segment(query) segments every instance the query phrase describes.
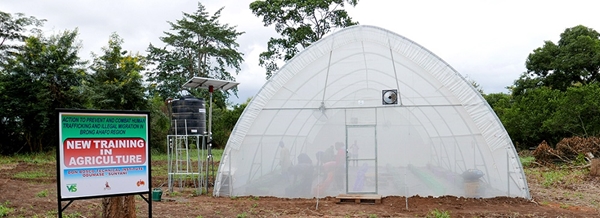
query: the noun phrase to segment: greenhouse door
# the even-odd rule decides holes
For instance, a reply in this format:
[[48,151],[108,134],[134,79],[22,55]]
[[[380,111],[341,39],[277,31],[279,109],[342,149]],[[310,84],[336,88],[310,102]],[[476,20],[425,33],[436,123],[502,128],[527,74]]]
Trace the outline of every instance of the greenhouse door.
[[346,146],[347,155],[346,162],[346,192],[350,194],[377,194],[377,155],[376,130],[374,125],[347,125],[346,128],[347,137]]

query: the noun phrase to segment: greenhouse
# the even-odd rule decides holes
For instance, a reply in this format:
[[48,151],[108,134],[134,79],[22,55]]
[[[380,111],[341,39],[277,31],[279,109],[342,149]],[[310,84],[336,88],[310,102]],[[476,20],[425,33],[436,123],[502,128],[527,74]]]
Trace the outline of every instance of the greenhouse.
[[374,26],[353,26],[334,33],[318,41],[297,55],[268,80],[246,108],[232,132],[219,165],[213,195],[218,196],[270,196],[290,198],[315,198],[345,194],[375,194],[383,196],[458,196],[487,198],[501,196],[530,198],[527,182],[518,156],[509,136],[490,106],[474,87],[449,65],[434,54],[416,43],[398,34]]

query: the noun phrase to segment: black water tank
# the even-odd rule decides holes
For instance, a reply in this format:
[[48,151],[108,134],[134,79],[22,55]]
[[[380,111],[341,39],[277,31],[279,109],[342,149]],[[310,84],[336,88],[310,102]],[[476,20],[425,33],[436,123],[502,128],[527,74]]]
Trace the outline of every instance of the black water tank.
[[206,111],[205,106],[204,99],[200,98],[196,98],[192,96],[185,96],[172,102],[172,130],[174,134],[183,135],[187,134],[190,135],[194,135],[205,134],[206,128]]

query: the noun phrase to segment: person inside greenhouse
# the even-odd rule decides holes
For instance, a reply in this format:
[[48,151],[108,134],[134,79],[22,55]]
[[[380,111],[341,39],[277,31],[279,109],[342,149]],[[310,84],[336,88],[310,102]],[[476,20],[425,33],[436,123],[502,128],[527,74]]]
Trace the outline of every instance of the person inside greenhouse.
[[289,149],[285,147],[285,146],[282,140],[279,142],[280,152],[280,156],[279,163],[281,167],[281,173],[284,177],[285,179],[289,179],[288,176],[288,170],[292,163],[291,161]]
[[353,160],[353,166],[358,166],[358,152],[359,148],[357,144],[357,141],[355,140],[351,147],[350,146],[351,151],[350,153]]
[[313,180],[313,166],[312,161],[308,155],[302,152],[297,158],[297,164],[290,167],[289,171],[292,181],[286,189],[286,196],[305,197],[310,196],[310,190],[312,186]]
[[344,175],[346,164],[346,160],[347,152],[345,148],[345,144],[342,142],[336,142],[335,147],[337,151],[335,158],[335,163],[336,161],[334,172],[336,188],[341,191],[345,189],[344,180]]
[[331,161],[325,162],[319,170],[323,170],[322,171],[325,177],[315,188],[314,192],[318,195],[323,194],[327,190],[333,181],[335,187],[338,192],[344,189],[344,173],[346,157],[346,152],[344,148],[344,143],[338,141],[335,146],[337,152],[335,156]]

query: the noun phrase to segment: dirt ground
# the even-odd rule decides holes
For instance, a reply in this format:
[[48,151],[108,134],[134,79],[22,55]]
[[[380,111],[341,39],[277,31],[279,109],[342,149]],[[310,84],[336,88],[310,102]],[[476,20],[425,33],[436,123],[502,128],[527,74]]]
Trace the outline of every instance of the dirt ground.
[[[208,195],[195,196],[193,191],[183,191],[175,195],[163,193],[162,201],[152,203],[152,217],[175,217],[179,218],[190,217],[425,217],[429,215],[435,216],[433,211],[446,212],[453,217],[600,217],[600,179],[586,176],[576,185],[544,188],[537,175],[527,175],[530,189],[533,200],[503,197],[488,199],[474,199],[458,198],[449,196],[436,198],[428,197],[384,197],[380,204],[363,204],[347,203],[337,204],[334,198],[310,199],[285,199],[269,197],[241,197],[235,198],[206,196]],[[54,163],[38,164],[20,162],[9,164],[0,164],[0,204],[7,208],[13,208],[8,217],[57,217],[56,182],[56,167]],[[63,217],[101,217],[101,199],[76,200],[63,212]],[[148,217],[148,203],[138,196],[135,201],[139,217]],[[14,175],[24,171],[41,172],[51,176],[34,178],[20,178]],[[167,175],[154,175],[152,184],[163,184]],[[63,207],[68,202],[62,202]]]

